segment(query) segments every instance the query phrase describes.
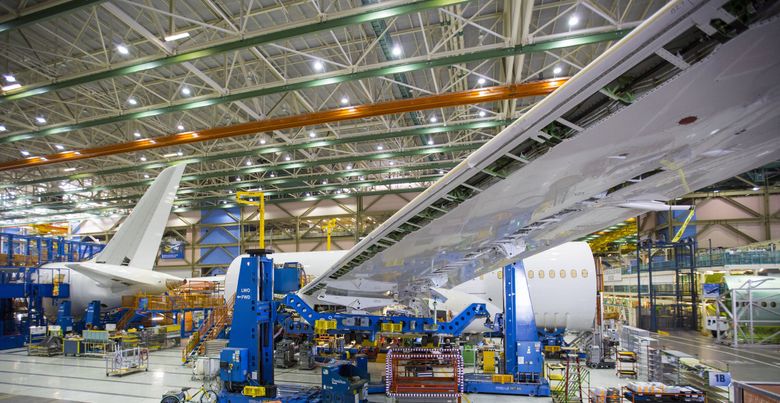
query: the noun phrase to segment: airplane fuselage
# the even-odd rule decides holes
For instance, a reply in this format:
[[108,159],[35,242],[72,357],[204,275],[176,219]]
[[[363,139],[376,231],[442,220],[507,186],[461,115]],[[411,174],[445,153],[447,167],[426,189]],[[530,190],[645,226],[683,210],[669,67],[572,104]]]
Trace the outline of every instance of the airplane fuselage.
[[[53,274],[64,274],[64,282],[68,283],[70,288],[71,314],[77,320],[82,318],[90,302],[95,300],[99,300],[103,309],[117,308],[121,306],[122,296],[143,293],[154,295],[166,292],[166,280],[181,280],[180,278],[167,274],[151,270],[146,270],[123,267],[118,268],[125,270],[133,270],[145,283],[127,285],[116,282],[112,287],[107,287],[87,276],[75,270],[65,267],[63,263],[51,263],[42,266],[39,270],[39,277],[34,279],[41,283],[51,283]],[[44,298],[44,314],[51,322],[56,319],[59,303],[49,298]]]

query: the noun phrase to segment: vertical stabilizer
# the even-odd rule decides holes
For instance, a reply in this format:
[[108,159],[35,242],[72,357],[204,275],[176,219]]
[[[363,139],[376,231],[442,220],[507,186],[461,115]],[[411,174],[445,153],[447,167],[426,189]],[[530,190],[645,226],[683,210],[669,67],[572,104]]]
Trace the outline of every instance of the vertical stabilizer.
[[164,231],[185,166],[181,164],[163,170],[153,182],[125,220],[103,250],[95,258],[95,262],[152,270]]

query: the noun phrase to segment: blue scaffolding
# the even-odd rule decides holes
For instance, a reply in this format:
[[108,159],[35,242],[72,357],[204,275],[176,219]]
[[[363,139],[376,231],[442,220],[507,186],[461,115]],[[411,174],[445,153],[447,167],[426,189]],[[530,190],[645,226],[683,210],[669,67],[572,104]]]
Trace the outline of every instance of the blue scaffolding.
[[0,349],[16,348],[23,346],[27,338],[29,327],[46,325],[43,307],[43,298],[66,299],[70,297],[70,285],[69,270],[61,267],[41,267],[47,263],[68,262],[87,260],[102,249],[104,245],[74,240],[66,240],[62,237],[54,238],[6,233],[0,233]]

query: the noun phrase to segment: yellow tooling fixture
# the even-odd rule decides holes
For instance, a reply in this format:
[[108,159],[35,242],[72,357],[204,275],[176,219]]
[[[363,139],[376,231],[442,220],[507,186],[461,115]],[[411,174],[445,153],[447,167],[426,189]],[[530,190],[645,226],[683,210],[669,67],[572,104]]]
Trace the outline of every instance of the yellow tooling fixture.
[[266,393],[265,387],[261,386],[245,386],[243,390],[242,389],[242,393],[244,396],[255,397],[263,397],[267,394]]
[[[688,215],[683,223],[677,232],[672,240],[672,243],[677,242],[678,242],[691,220],[694,215],[695,211],[693,206],[690,207]],[[673,222],[673,219],[669,220]]]
[[331,236],[334,228],[335,228],[337,220],[335,218],[333,219],[328,220],[324,227],[326,231],[327,238],[326,239],[326,250],[329,251],[331,250]]
[[327,334],[328,330],[336,329],[336,324],[337,326],[336,320],[319,319],[315,321],[315,334]]
[[623,238],[636,234],[637,230],[636,222],[632,221],[633,222],[628,222],[624,225],[612,231],[601,231],[597,233],[599,237],[588,242],[594,254],[595,253],[600,253],[607,252],[610,244]]
[[495,351],[491,350],[483,350],[483,372],[488,373],[493,373],[495,370]]
[[[265,239],[264,232],[265,222],[264,217],[265,213],[264,192],[237,191],[236,196],[236,200],[239,204],[252,205],[258,206],[259,210],[259,222],[258,226],[259,242],[259,249],[265,249]],[[252,200],[252,198],[257,198],[257,200]]]

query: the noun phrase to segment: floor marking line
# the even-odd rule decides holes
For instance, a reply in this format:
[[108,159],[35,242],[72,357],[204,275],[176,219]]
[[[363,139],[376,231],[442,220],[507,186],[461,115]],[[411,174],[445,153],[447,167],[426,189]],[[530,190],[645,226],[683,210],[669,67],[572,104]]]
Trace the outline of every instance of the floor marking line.
[[[0,362],[8,362],[30,364],[51,365],[55,365],[67,367],[82,368],[98,368],[105,369],[105,364],[96,366],[90,365],[77,365],[69,364],[67,360],[56,361],[48,362],[29,360],[13,360],[0,358]],[[165,367],[182,368],[187,368],[178,365],[153,363],[153,368],[165,366]],[[166,372],[182,374],[191,374],[191,371],[178,372],[166,371]],[[90,358],[88,357],[78,357],[81,358]],[[92,361],[84,361],[87,362],[94,362]]]
[[157,386],[175,389],[180,389],[187,386],[165,385],[153,385],[147,382],[135,382],[125,381],[118,378],[106,379],[98,379],[91,377],[83,377],[64,375],[57,375],[33,373],[16,371],[12,371],[0,370],[0,373],[17,374],[34,376],[38,376],[74,379],[103,382],[108,382],[114,384],[140,385],[151,386]]
[[[68,391],[90,393],[115,396],[132,397],[143,399],[154,399],[155,397],[136,395],[123,394],[107,392],[100,392],[92,390],[76,389],[67,388],[63,387],[57,387],[56,390],[61,391]],[[30,388],[47,390],[45,389],[53,389],[48,387],[43,387],[39,385],[35,385],[16,383],[12,383],[4,382],[0,381],[0,384],[29,387]]]
[[[671,340],[669,341],[692,347],[703,348],[717,353],[726,354],[736,357],[749,360],[757,363],[778,368],[780,368],[780,366],[759,360],[747,357],[727,351],[721,350],[716,349],[705,345],[699,344],[695,344],[687,343],[677,340]],[[663,336],[667,338],[670,337],[676,337],[674,336]]]

